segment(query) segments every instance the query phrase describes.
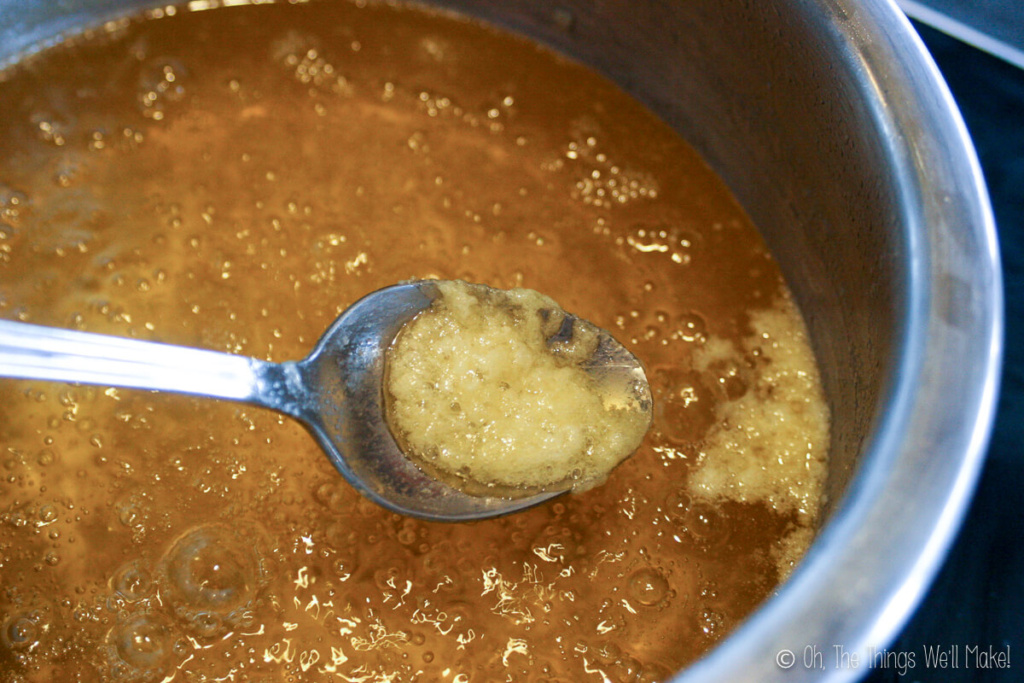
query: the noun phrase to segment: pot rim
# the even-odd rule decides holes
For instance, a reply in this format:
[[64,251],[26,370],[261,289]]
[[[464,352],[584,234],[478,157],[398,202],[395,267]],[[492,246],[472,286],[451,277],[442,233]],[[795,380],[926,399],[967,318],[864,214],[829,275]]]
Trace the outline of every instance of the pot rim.
[[[940,568],[967,511],[982,465],[995,416],[1003,351],[1004,305],[996,227],[980,164],[957,105],[923,42],[894,0],[831,0],[828,4],[856,19],[837,28],[856,53],[857,80],[869,87],[880,131],[892,134],[894,176],[899,179],[910,254],[905,323],[884,405],[853,481],[805,556],[779,591],[713,650],[674,679],[678,683],[709,681],[852,681],[866,674],[876,654],[884,653],[919,603]],[[860,659],[841,659],[843,653]]]
[[[816,10],[848,18],[831,26],[852,52],[857,79],[872,103],[877,130],[888,135],[894,149],[891,160],[899,188],[911,255],[903,329],[899,331],[896,366],[871,438],[848,490],[790,578],[757,611],[704,657],[674,678],[677,683],[811,680],[832,683],[855,680],[866,673],[865,654],[886,649],[916,607],[939,568],[965,516],[981,468],[994,419],[1001,365],[1004,323],[1002,281],[995,224],[978,159],[958,109],[934,62],[895,0],[818,0]],[[133,10],[168,5],[167,0],[95,0],[96,13],[70,12],[56,22],[40,23],[20,15],[21,3],[0,1],[0,39],[6,54],[23,57],[76,31]],[[861,666],[833,666],[836,646],[863,657]],[[803,656],[809,649],[822,655],[822,668],[804,665]],[[795,655],[791,668],[777,658],[784,650]],[[0,56],[0,68],[11,61]]]

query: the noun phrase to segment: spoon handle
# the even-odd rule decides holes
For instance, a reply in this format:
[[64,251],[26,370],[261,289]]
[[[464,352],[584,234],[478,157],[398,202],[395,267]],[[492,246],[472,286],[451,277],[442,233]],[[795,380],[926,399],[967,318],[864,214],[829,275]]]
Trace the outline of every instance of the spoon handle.
[[261,378],[271,364],[246,357],[211,351],[9,321],[0,320],[0,377],[57,381],[167,391],[241,401],[257,400]]

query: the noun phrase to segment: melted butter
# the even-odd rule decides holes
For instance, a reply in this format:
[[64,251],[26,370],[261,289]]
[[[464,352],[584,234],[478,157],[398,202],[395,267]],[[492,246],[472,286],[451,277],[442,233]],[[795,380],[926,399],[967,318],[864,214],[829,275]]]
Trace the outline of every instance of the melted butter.
[[410,278],[460,279],[539,290],[621,339],[648,369],[655,400],[654,422],[641,447],[598,488],[504,519],[455,526],[402,519],[363,501],[333,470],[308,434],[285,418],[243,406],[135,391],[3,380],[0,391],[0,678],[13,681],[258,679],[403,681],[465,680],[661,680],[702,654],[768,597],[813,536],[818,514],[828,421],[803,330],[779,272],[752,225],[718,179],[672,131],[607,82],[524,41],[466,22],[402,7],[325,2],[156,12],[45,52],[0,77],[0,317],[217,349],[280,361],[301,358],[340,311],[369,291]]
[[459,281],[438,283],[439,298],[403,328],[387,354],[388,419],[407,453],[416,461],[466,484],[516,491],[561,489],[586,490],[604,481],[613,468],[637,449],[651,423],[650,409],[637,400],[623,401],[621,389],[599,381],[584,365],[598,348],[600,330],[585,321],[574,319],[568,340],[548,343],[561,330],[567,314],[550,298],[530,289],[496,290]]

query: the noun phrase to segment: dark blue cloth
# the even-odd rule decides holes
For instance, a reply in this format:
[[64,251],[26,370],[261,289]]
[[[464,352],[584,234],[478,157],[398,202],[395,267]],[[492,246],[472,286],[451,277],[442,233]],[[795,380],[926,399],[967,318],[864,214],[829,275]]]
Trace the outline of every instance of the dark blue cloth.
[[[988,458],[968,516],[941,571],[920,608],[888,651],[916,653],[915,666],[902,672],[895,667],[867,669],[865,683],[945,683],[974,682],[1015,683],[1024,680],[1024,459],[1021,448],[1024,443],[1024,71],[921,25],[916,26],[943,73],[959,105],[977,149],[992,199],[999,233],[1006,294],[1006,340],[1002,392]],[[1010,669],[979,669],[962,659],[966,647],[976,647],[1010,651]],[[960,648],[960,668],[926,666],[921,650],[925,647]]]

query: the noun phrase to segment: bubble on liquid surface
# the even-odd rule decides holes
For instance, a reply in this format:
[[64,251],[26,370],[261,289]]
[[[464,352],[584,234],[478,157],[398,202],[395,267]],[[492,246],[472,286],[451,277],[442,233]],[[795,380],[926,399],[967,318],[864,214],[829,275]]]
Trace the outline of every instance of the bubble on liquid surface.
[[661,367],[654,370],[652,387],[656,395],[655,412],[655,422],[659,430],[667,440],[678,445],[694,444],[700,442],[715,423],[717,418],[715,410],[716,397],[697,371],[683,371],[673,367]]
[[214,612],[199,612],[192,617],[190,621],[190,628],[198,637],[214,637],[220,633],[223,625],[223,620],[220,615]]
[[706,374],[709,379],[709,383],[717,386],[718,390],[729,401],[737,400],[745,395],[751,382],[751,373],[749,368],[733,359],[723,359],[710,364]]
[[229,615],[250,603],[259,587],[261,576],[259,559],[251,544],[244,544],[232,530],[222,525],[204,525],[193,529],[182,536],[174,543],[163,559],[161,570],[161,579],[168,598],[183,615],[190,619],[206,613]]
[[[0,182],[0,226],[17,227],[23,215],[29,208],[29,197],[24,193]],[[7,235],[4,231],[0,236]]]
[[117,678],[125,680],[148,680],[162,673],[169,665],[173,656],[174,633],[170,623],[162,616],[155,614],[139,614],[112,628],[107,637],[109,655],[114,673]]
[[669,595],[670,589],[668,581],[660,571],[654,568],[649,567],[637,570],[630,576],[628,584],[630,593],[636,601],[645,606],[653,606],[659,604]]
[[672,677],[673,673],[668,667],[658,663],[649,662],[644,664],[639,680],[638,678],[639,683],[661,683],[668,680]]
[[678,523],[683,524],[689,515],[689,509],[692,504],[692,500],[689,494],[682,490],[676,490],[669,493],[665,500],[664,508],[666,516],[671,520]]
[[32,113],[29,118],[32,126],[35,130],[38,139],[59,147],[65,145],[75,128],[75,117],[69,115],[65,112],[59,113],[47,110],[41,110]]
[[167,107],[184,99],[186,93],[184,83],[188,77],[188,70],[180,59],[169,57],[160,57],[146,62],[141,66],[138,79],[137,96],[141,111],[146,117],[161,120]]
[[703,316],[695,312],[688,312],[679,316],[678,321],[678,335],[680,339],[689,342],[702,342],[706,340],[707,336],[707,324]]
[[729,536],[729,530],[726,521],[726,517],[721,508],[709,502],[697,501],[692,503],[684,516],[679,520],[684,526],[685,531],[695,540],[706,545],[716,545],[725,541]]
[[38,640],[40,632],[38,615],[15,613],[4,620],[0,632],[0,643],[6,649],[13,651],[23,651],[32,647]]
[[153,580],[149,570],[138,560],[125,564],[115,572],[110,581],[110,586],[112,590],[129,602],[134,602],[148,595],[151,591]]

